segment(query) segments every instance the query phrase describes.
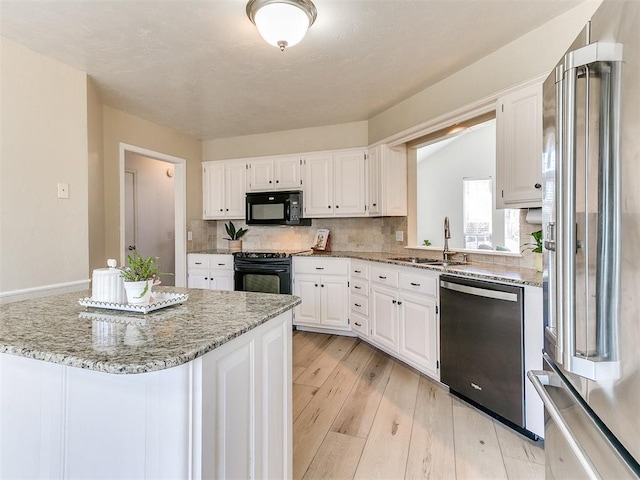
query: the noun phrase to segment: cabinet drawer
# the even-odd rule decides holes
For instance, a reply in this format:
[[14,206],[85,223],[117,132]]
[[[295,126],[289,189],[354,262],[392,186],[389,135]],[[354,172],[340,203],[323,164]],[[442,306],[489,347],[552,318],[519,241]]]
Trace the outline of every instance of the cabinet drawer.
[[395,271],[375,267],[371,267],[371,282],[376,284],[383,285],[394,288],[398,288],[398,280],[399,274]]
[[352,330],[362,336],[368,337],[368,328],[369,330],[368,322],[368,318],[362,316],[355,313],[351,313],[351,326]]
[[369,304],[368,298],[357,294],[351,294],[351,311],[356,312],[364,316],[368,316],[368,302]]
[[351,269],[351,278],[354,279],[356,278],[365,279],[365,280],[369,278],[369,269],[368,265],[362,263],[352,262]]
[[407,291],[425,294],[433,297],[437,297],[437,293],[438,283],[436,278],[429,277],[421,275],[417,275],[408,273],[401,273],[399,279],[400,289]]
[[347,260],[325,259],[295,258],[294,261],[294,273],[307,274],[334,275],[348,275],[349,271],[349,264]]
[[188,269],[209,269],[209,260],[212,255],[204,254],[188,254]]
[[209,262],[209,268],[213,270],[220,270],[233,271],[234,266],[233,257],[232,255],[218,254],[210,255]]
[[355,279],[351,279],[351,291],[355,294],[366,296],[368,297],[368,282],[366,281],[359,280]]

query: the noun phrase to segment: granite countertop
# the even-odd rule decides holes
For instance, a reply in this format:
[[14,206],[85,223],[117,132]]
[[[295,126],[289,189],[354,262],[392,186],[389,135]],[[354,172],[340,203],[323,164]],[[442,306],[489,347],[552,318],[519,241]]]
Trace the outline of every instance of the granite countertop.
[[324,257],[338,257],[365,260],[422,269],[463,276],[484,280],[489,280],[542,287],[542,273],[531,269],[502,265],[478,263],[471,263],[464,265],[450,265],[446,267],[405,262],[391,259],[398,257],[412,257],[408,254],[365,252],[333,251],[329,252],[319,252],[300,254],[301,256]]
[[144,314],[81,307],[77,300],[90,296],[91,292],[78,292],[0,305],[0,352],[113,374],[132,374],[156,371],[184,364],[218,347],[299,304],[301,300],[295,296],[256,293],[201,290],[158,286],[156,290],[190,294],[188,300],[183,304]]

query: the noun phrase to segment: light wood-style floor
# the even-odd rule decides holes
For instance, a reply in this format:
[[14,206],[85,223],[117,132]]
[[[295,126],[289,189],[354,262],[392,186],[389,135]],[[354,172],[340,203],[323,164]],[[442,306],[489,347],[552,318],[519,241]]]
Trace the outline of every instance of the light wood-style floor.
[[444,387],[366,343],[355,338],[295,331],[293,342],[293,479],[302,479],[544,479],[544,453],[540,442],[533,442],[449,394]]

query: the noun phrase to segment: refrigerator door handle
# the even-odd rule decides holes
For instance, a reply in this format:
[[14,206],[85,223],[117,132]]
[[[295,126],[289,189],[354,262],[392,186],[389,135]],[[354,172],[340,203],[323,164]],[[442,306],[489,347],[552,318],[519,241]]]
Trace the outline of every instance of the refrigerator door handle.
[[558,428],[564,439],[578,460],[588,478],[594,480],[602,478],[593,464],[580,444],[557,406],[545,389],[545,385],[554,387],[563,388],[562,382],[558,375],[552,372],[542,371],[528,371],[527,375],[544,404],[546,411]]
[[[619,159],[618,150],[621,68],[623,47],[619,44],[598,42],[568,53],[565,57],[560,92],[563,112],[557,117],[562,121],[561,130],[562,134],[561,159],[557,167],[558,202],[556,211],[558,243],[556,247],[556,256],[558,276],[557,311],[557,323],[561,330],[558,335],[563,351],[562,365],[570,372],[594,380],[619,378],[619,364],[617,356],[617,326],[619,290],[619,265],[620,261],[618,228],[620,217]],[[586,79],[588,96],[590,72],[610,72],[601,74],[604,86],[594,93],[601,95],[599,156],[598,160],[601,170],[599,177],[600,197],[598,208],[598,240],[596,297],[597,303],[595,338],[596,352],[592,354],[577,352],[576,337],[587,338],[588,332],[576,332],[576,251],[581,245],[577,239],[576,205],[576,132],[577,116],[576,101],[577,79],[582,75]],[[589,99],[586,105],[588,117]]]

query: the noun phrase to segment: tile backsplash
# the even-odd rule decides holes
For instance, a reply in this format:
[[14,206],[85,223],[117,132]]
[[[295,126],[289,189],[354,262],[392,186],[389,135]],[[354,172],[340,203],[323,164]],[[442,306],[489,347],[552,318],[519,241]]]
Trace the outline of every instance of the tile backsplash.
[[[331,251],[384,252],[420,256],[434,256],[436,250],[413,249],[407,248],[407,217],[379,217],[377,218],[347,218],[313,219],[313,225],[308,227],[262,226],[251,226],[243,239],[243,250],[302,251],[310,249],[317,229],[325,228],[330,230]],[[223,221],[192,220],[188,224],[187,229],[192,232],[193,240],[187,242],[187,252],[194,252],[212,249],[228,249],[228,244]],[[533,269],[534,264],[533,255],[528,251],[520,255],[494,255],[486,253],[469,253],[469,260],[473,262],[506,265]],[[522,209],[520,216],[520,244],[532,242],[531,232],[541,229],[540,225],[529,224],[525,220],[527,209]],[[395,231],[402,231],[404,240],[396,242]],[[234,221],[235,227],[245,227],[244,221]]]

